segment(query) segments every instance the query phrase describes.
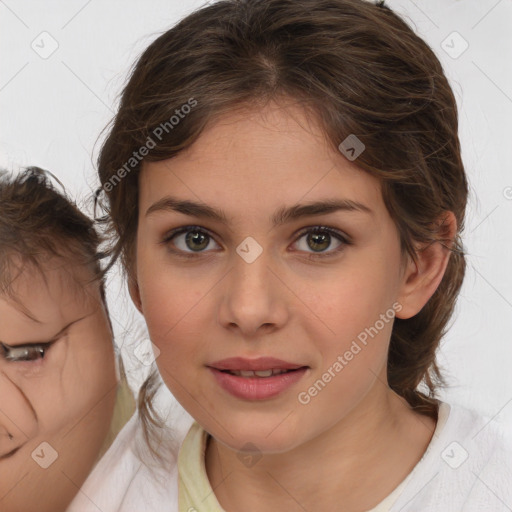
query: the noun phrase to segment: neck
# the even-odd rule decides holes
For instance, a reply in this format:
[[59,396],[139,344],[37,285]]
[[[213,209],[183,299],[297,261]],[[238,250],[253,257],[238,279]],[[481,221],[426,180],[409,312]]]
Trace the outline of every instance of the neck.
[[435,427],[435,420],[412,411],[406,402],[387,387],[381,386],[382,391],[375,397],[369,395],[340,421],[316,437],[286,453],[266,454],[253,466],[245,467],[241,464],[236,452],[210,438],[206,451],[205,459],[206,469],[210,483],[221,506],[228,512],[243,510],[247,512],[256,512],[274,509],[302,512],[306,510],[336,510],[342,502],[344,512],[358,511],[371,509],[395,489],[410,472],[423,455],[432,437]]

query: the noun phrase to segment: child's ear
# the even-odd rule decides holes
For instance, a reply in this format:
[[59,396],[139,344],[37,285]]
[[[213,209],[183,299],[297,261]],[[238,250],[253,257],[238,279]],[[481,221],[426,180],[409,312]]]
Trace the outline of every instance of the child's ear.
[[130,296],[135,306],[142,315],[143,313],[142,302],[141,300],[139,287],[136,278],[130,277],[128,281],[128,287]]
[[408,260],[403,276],[398,298],[398,302],[402,305],[402,309],[396,313],[397,318],[406,319],[413,317],[422,309],[437,289],[444,275],[449,259],[453,242],[457,232],[457,221],[452,211],[446,211],[438,220],[438,232],[439,240],[418,246],[416,250],[416,263],[408,254]]

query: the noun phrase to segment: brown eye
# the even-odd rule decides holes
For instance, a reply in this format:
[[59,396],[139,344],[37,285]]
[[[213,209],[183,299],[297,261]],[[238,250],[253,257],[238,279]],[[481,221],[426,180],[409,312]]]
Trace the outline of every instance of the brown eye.
[[162,240],[162,244],[166,245],[173,253],[183,253],[188,256],[194,253],[198,253],[207,252],[206,249],[218,249],[219,245],[215,241],[213,237],[205,230],[194,226],[187,226],[172,231]]
[[50,344],[46,344],[24,345],[12,347],[12,346],[1,344],[2,350],[2,355],[8,362],[29,362],[44,359],[45,356]]
[[326,227],[318,226],[303,231],[297,240],[296,243],[298,250],[306,252],[314,256],[316,252],[320,257],[324,252],[326,257],[342,250],[345,246],[351,243],[340,233],[336,230]]
[[191,231],[186,234],[185,240],[187,247],[194,251],[200,251],[207,247],[209,242],[210,237],[206,234],[202,232],[198,231]]
[[309,233],[307,236],[307,241],[308,245],[312,250],[317,251],[323,251],[328,248],[331,242],[331,235],[327,233]]

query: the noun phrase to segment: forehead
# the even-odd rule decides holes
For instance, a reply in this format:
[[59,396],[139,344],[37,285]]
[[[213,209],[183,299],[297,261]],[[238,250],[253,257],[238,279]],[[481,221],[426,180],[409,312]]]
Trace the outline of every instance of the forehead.
[[0,340],[6,342],[31,341],[27,338],[36,337],[35,341],[39,341],[58,332],[64,323],[68,323],[74,319],[91,313],[97,308],[100,302],[99,285],[95,283],[87,285],[85,279],[90,278],[86,269],[55,259],[44,264],[42,268],[25,267],[21,273],[16,275],[11,283],[12,295],[0,295]]
[[228,205],[243,204],[245,212],[253,207],[259,210],[276,207],[283,204],[336,196],[365,200],[373,206],[383,206],[379,181],[349,161],[339,152],[334,150],[314,118],[301,108],[295,105],[270,103],[263,109],[254,107],[221,115],[208,125],[194,144],[171,159],[158,162],[145,162],[140,177],[140,198],[142,207],[172,190],[176,194],[214,204],[217,198],[230,199],[222,204],[223,209],[228,210]]

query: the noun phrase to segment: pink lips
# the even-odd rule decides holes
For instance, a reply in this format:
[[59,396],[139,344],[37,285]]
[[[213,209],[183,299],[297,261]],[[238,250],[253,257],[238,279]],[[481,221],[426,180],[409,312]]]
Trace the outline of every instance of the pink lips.
[[[300,380],[308,370],[307,366],[292,363],[269,357],[263,357],[256,359],[248,359],[237,357],[217,361],[208,365],[218,384],[235,397],[247,400],[262,400],[271,398],[278,395]],[[286,373],[266,377],[244,377],[227,373],[226,370],[237,371],[263,371],[269,369],[292,370]]]

